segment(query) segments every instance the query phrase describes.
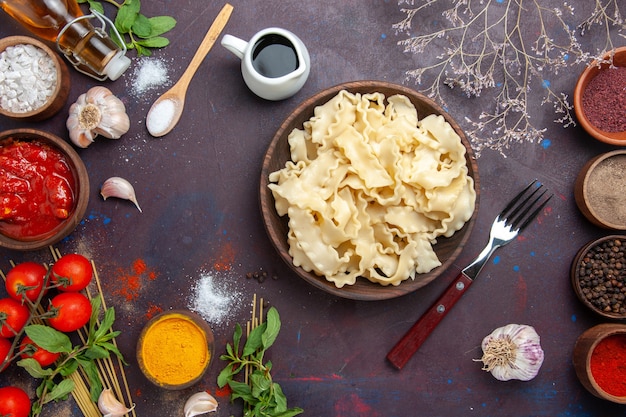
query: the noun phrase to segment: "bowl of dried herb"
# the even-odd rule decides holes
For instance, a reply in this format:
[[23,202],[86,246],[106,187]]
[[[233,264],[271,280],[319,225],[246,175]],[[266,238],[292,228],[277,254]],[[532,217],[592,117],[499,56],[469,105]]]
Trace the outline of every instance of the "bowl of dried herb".
[[580,335],[575,344],[573,354],[573,364],[578,378],[581,383],[590,393],[599,398],[620,404],[626,404],[626,370],[623,365],[626,360],[626,325],[613,323],[603,323],[588,329]]
[[588,65],[580,76],[575,87],[573,98],[574,110],[578,121],[585,131],[598,140],[615,146],[626,146],[626,46],[614,49],[599,59],[595,60]]
[[588,243],[581,248],[573,260],[570,273],[572,286],[579,300],[590,310],[601,317],[613,320],[621,320],[626,319],[626,236],[620,235],[609,235]]

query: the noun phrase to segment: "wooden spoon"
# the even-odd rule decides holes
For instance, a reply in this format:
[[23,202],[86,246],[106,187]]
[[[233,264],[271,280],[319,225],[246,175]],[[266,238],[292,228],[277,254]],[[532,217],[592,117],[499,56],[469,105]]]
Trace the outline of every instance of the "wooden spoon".
[[186,93],[191,80],[202,61],[213,45],[228,21],[233,9],[231,5],[226,3],[212,24],[196,52],[189,65],[176,84],[155,101],[149,111],[146,118],[146,126],[150,134],[155,137],[160,137],[165,135],[171,131],[177,124],[183,111]]

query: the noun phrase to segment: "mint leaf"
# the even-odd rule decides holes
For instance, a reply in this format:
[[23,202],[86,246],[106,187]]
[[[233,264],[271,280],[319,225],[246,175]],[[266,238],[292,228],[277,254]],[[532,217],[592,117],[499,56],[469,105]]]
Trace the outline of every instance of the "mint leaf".
[[280,318],[278,312],[273,306],[267,312],[266,324],[267,326],[262,335],[262,345],[264,349],[268,349],[273,344],[277,337],[280,330],[281,324]]
[[151,28],[150,37],[158,36],[163,34],[169,31],[175,27],[177,22],[173,17],[167,16],[157,16],[155,17],[148,18]]
[[139,13],[140,8],[140,4],[139,0],[126,0],[123,5],[119,8],[114,22],[115,26],[120,33],[129,33]]
[[37,324],[33,324],[25,327],[25,333],[32,339],[35,344],[48,351],[54,353],[69,353],[72,349],[72,344],[70,339],[67,335],[48,326]]
[[74,382],[70,379],[63,379],[62,381],[55,385],[53,387],[45,396],[43,402],[46,403],[62,399],[66,399],[68,395],[72,392],[75,386]]
[[149,19],[145,16],[143,14],[139,13],[136,18],[132,25],[132,32],[139,37],[143,38],[147,38],[151,36],[152,28]]
[[135,44],[142,45],[140,46],[151,48],[161,48],[166,46],[170,44],[168,39],[164,37],[156,36],[157,37],[146,38],[148,39],[143,39],[135,41]]

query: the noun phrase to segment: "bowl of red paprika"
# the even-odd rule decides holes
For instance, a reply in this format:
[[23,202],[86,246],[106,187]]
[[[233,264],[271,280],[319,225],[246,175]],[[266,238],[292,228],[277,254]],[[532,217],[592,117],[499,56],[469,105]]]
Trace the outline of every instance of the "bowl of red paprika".
[[626,46],[612,50],[604,55],[601,60],[595,60],[588,65],[580,76],[574,89],[573,104],[576,117],[583,129],[596,139],[605,143],[617,146],[626,146]]
[[40,249],[56,243],[70,234],[82,220],[87,208],[89,196],[89,181],[86,168],[81,158],[67,142],[55,135],[44,131],[24,128],[4,131],[0,133],[0,247],[23,251]]
[[603,323],[595,326],[587,330],[580,335],[575,344],[573,354],[573,363],[577,376],[581,383],[590,393],[599,398],[620,404],[626,404],[626,370],[623,365],[626,361],[626,325],[614,323]]

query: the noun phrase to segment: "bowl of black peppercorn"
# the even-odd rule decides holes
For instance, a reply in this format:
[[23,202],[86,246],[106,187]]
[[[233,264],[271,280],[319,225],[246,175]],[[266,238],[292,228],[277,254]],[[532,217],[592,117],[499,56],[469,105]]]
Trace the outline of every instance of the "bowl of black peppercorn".
[[626,236],[616,235],[611,235],[589,242],[579,250],[572,263],[571,270],[571,280],[574,291],[581,302],[594,313],[605,318],[613,320],[621,320],[626,319]]

